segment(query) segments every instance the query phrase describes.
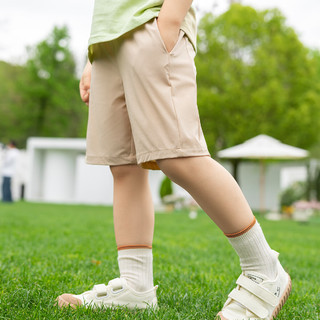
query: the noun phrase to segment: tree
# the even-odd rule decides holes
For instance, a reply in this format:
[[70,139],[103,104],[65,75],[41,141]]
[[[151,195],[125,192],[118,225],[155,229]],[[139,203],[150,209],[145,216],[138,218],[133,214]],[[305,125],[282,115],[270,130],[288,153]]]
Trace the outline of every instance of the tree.
[[18,91],[17,86],[18,81],[23,77],[25,71],[23,67],[19,66],[14,66],[7,63],[3,61],[0,61],[0,97],[1,95],[0,104],[0,142],[7,143],[10,139],[19,140],[20,136],[20,132],[17,129],[17,119],[16,115],[19,111],[22,101],[21,95]]
[[49,37],[35,46],[28,48],[28,52],[29,58],[26,64],[26,76],[20,80],[19,87],[23,101],[19,115],[17,115],[19,128],[24,134],[24,139],[29,136],[64,137],[76,137],[83,136],[86,124],[86,115],[87,111],[79,97],[78,84],[78,80],[75,74],[75,62],[72,54],[70,50],[68,31],[66,27],[55,27]]
[[160,198],[163,200],[165,196],[171,195],[173,192],[172,182],[166,175],[162,180],[159,192],[160,194]]
[[196,59],[198,74],[198,104],[203,128],[210,151],[214,154],[217,150],[240,143],[260,133],[268,134],[285,142],[304,148],[308,148],[320,142],[319,134],[320,126],[320,110],[319,69],[320,65],[317,53],[305,48],[298,38],[294,30],[286,25],[284,16],[276,9],[259,12],[250,7],[237,4],[233,4],[228,11],[217,17],[209,13],[202,18],[199,25],[198,52]]

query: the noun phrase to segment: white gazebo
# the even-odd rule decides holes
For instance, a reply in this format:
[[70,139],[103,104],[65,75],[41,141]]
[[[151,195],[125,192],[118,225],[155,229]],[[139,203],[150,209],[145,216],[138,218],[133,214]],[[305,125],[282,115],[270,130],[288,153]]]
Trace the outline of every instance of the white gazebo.
[[234,166],[233,173],[237,180],[237,166],[240,160],[258,160],[260,164],[260,210],[265,211],[265,182],[266,160],[291,160],[304,159],[308,157],[308,151],[285,144],[267,135],[261,134],[238,145],[218,152],[219,158],[232,161]]

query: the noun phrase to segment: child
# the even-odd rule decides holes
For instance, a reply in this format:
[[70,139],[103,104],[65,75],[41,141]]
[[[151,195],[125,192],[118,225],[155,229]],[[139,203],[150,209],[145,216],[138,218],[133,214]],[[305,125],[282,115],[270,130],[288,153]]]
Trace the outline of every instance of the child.
[[11,203],[13,202],[12,191],[12,179],[13,179],[16,172],[17,166],[19,160],[20,152],[17,148],[16,142],[12,140],[7,144],[7,149],[5,153],[2,165],[2,202]]
[[131,308],[157,307],[156,288],[153,284],[152,245],[154,222],[153,204],[148,183],[148,169],[160,169],[173,181],[187,190],[228,238],[239,257],[242,273],[237,282],[237,287],[232,291],[219,315],[220,319],[271,319],[276,316],[289,295],[291,288],[290,278],[278,261],[278,254],[270,248],[240,189],[230,174],[210,157],[201,128],[196,101],[196,74],[194,62],[196,35],[196,22],[191,0],[96,0],[89,46],[89,59],[80,82],[80,93],[83,101],[89,105],[89,115],[87,137],[87,162],[92,164],[109,165],[114,179],[114,224],[120,274],[120,278],[109,281],[108,285],[102,284],[94,286],[92,290],[79,295],[65,294],[58,297],[59,306],[101,306],[124,305]]

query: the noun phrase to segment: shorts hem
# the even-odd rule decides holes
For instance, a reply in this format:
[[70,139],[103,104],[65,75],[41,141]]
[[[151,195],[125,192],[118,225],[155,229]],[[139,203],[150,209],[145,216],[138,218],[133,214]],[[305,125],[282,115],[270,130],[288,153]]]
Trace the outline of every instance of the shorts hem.
[[137,162],[139,165],[146,162],[170,158],[188,157],[199,156],[211,156],[208,150],[206,149],[195,150],[191,149],[173,149],[175,150],[170,149],[168,150],[160,150],[137,155]]
[[159,150],[138,155],[137,158],[134,156],[127,158],[116,157],[94,156],[86,156],[86,163],[92,165],[105,165],[109,166],[126,165],[133,165],[135,164],[145,168],[146,169],[153,169],[157,170],[159,168],[152,166],[151,167],[145,166],[141,166],[141,164],[151,162],[155,162],[156,160],[174,158],[184,157],[207,156],[211,156],[208,150],[206,149],[195,150],[191,149],[169,149],[167,150]]
[[96,165],[105,165],[110,166],[115,165],[113,166],[120,165],[124,165],[137,164],[137,162],[136,157],[123,158],[119,157],[114,157],[94,156],[88,156],[87,154],[86,158],[86,162],[87,164]]

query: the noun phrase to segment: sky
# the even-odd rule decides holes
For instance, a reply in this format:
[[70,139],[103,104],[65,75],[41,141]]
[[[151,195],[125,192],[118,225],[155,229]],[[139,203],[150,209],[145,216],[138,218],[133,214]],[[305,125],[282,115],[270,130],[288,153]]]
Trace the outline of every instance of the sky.
[[[91,18],[93,9],[94,0],[0,0],[0,59],[12,63],[22,64],[26,59],[26,47],[34,45],[47,37],[55,25],[59,26],[67,25],[71,36],[71,49],[75,56],[78,63],[78,68],[81,69],[85,62],[87,43],[90,33]],[[320,49],[320,21],[319,17],[320,7],[320,0],[239,0],[242,4],[251,6],[257,9],[279,8],[287,19],[287,24],[295,29],[300,39],[307,47]],[[230,0],[194,0],[194,4],[198,10],[198,18],[203,10],[212,10],[217,14],[223,13],[229,6]]]

